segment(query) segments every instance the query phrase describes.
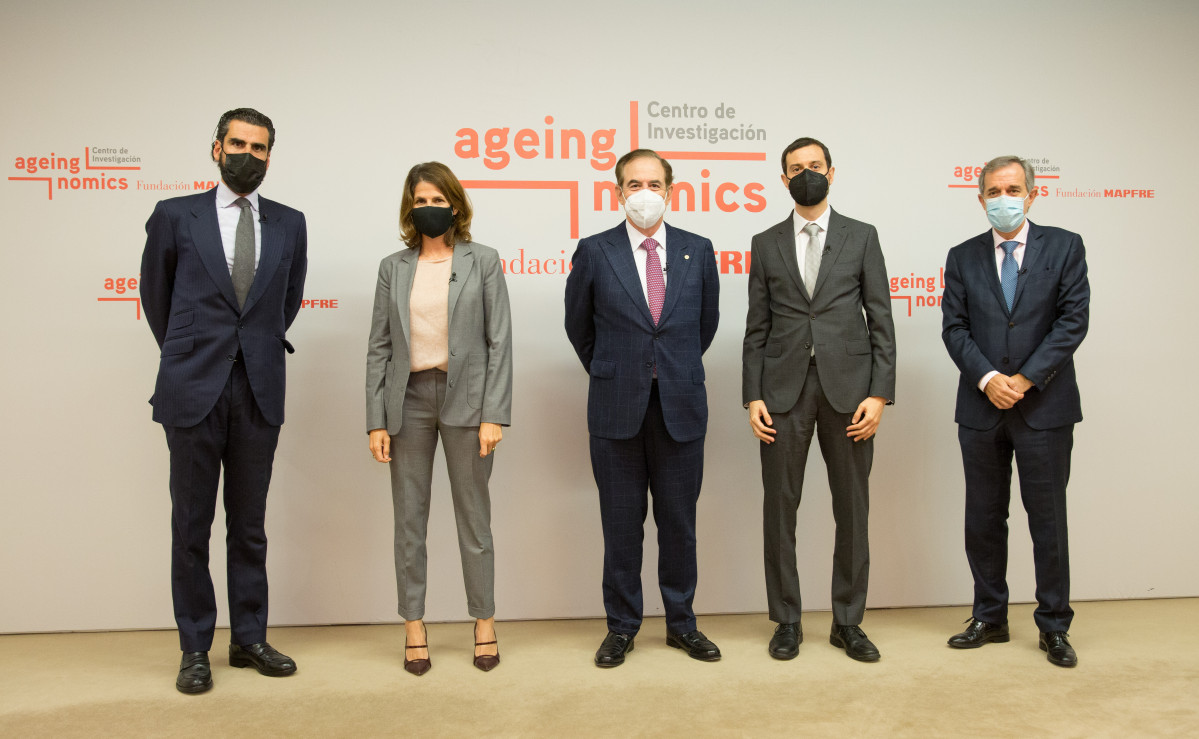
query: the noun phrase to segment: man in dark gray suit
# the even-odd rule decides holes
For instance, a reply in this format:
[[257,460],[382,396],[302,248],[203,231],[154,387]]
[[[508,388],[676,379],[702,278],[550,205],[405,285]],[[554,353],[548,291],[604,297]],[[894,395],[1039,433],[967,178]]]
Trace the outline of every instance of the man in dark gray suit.
[[768,650],[775,659],[794,659],[802,642],[800,585],[796,563],[796,522],[809,446],[815,431],[828,471],[836,530],[832,587],[833,622],[829,641],[858,661],[876,662],[881,655],[860,628],[865,608],[869,569],[868,526],[868,481],[873,455],[873,440],[885,406],[893,402],[895,385],[895,342],[887,273],[875,228],[843,216],[829,208],[827,196],[835,174],[827,147],[813,138],[800,138],[788,146],[782,155],[783,179],[797,205],[785,221],[753,237],[746,332],[743,347],[743,398],[752,432],[759,439],[764,491],[764,555],[770,619],[778,624]]

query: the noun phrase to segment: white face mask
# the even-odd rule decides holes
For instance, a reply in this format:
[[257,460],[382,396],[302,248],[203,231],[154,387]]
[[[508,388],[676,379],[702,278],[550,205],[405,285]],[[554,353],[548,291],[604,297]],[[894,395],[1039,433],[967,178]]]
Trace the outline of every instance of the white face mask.
[[625,198],[624,207],[627,215],[637,227],[645,229],[654,225],[663,217],[666,209],[666,203],[664,197],[648,189],[642,189]]

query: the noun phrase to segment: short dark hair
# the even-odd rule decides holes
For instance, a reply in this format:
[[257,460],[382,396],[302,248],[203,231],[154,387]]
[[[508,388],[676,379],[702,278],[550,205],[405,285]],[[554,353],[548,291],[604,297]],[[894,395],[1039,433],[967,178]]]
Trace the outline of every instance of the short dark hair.
[[1013,155],[1005,155],[993,159],[985,164],[978,179],[980,195],[985,196],[985,182],[987,175],[999,169],[1005,168],[1013,164],[1019,164],[1023,169],[1025,177],[1026,192],[1031,193],[1035,188],[1035,172],[1031,163],[1020,157]]
[[268,147],[268,154],[273,147],[275,140],[275,130],[271,119],[253,108],[237,108],[225,112],[220,118],[217,125],[215,135],[215,141],[223,143],[231,122],[236,120],[256,126],[265,127],[269,132]]
[[630,162],[639,158],[653,158],[658,160],[663,167],[666,180],[664,185],[668,188],[672,185],[673,179],[673,175],[672,168],[669,162],[660,156],[657,152],[650,149],[636,149],[622,156],[617,162],[615,166],[615,176],[618,186],[623,187],[623,181],[624,167]]
[[469,200],[461,183],[448,166],[435,161],[416,164],[411,168],[405,180],[400,207],[399,221],[401,238],[409,248],[419,247],[422,242],[422,235],[416,228],[412,217],[415,187],[421,182],[426,182],[437,188],[445,197],[455,212],[449,230],[444,234],[447,245],[452,246],[457,243],[471,241],[470,227],[473,214]]
[[816,145],[820,147],[823,153],[827,167],[832,168],[833,165],[830,152],[825,144],[811,137],[801,137],[792,142],[783,152],[781,159],[781,164],[784,175],[787,170],[787,156],[794,151],[809,146]]

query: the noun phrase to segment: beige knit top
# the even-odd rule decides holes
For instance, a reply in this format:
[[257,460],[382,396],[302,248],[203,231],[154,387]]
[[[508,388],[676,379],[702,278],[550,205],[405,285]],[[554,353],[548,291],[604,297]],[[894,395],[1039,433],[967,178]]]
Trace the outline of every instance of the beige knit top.
[[446,371],[448,367],[448,305],[452,260],[452,256],[439,260],[418,260],[410,295],[410,371],[415,372],[436,368]]

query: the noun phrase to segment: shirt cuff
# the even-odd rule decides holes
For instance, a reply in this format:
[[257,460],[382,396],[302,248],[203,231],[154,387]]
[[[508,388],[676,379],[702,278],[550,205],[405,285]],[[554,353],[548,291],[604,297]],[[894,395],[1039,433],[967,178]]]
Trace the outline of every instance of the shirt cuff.
[[987,385],[992,378],[1000,373],[997,371],[993,370],[984,375],[978,384],[978,389],[984,393]]

